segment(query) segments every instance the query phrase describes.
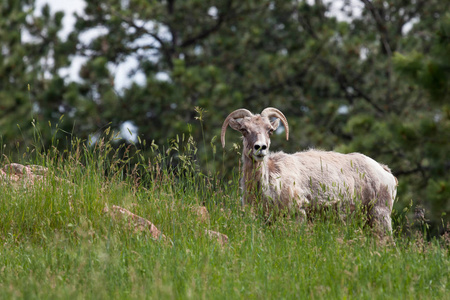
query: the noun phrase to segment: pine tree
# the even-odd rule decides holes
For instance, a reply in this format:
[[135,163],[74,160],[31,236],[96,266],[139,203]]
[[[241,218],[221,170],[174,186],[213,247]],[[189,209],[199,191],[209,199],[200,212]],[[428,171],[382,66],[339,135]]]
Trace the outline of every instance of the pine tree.
[[48,6],[44,6],[39,16],[35,12],[34,1],[3,1],[0,7],[0,42],[2,53],[0,60],[0,135],[4,145],[11,149],[18,148],[19,152],[32,145],[40,149],[47,148],[51,142],[52,132],[64,111],[64,103],[63,96],[67,88],[63,78],[58,73],[60,69],[68,65],[68,53],[72,52],[69,42],[62,42],[58,34],[62,27],[63,12],[58,12],[52,15]]

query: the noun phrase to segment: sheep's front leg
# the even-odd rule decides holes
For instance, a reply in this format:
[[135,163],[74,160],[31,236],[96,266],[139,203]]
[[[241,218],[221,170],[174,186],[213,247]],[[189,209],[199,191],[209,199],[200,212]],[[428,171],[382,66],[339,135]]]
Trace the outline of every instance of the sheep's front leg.
[[296,217],[297,221],[302,223],[306,221],[307,219],[307,215],[306,211],[310,204],[310,202],[300,189],[292,188],[291,191],[291,196],[295,201],[295,205]]

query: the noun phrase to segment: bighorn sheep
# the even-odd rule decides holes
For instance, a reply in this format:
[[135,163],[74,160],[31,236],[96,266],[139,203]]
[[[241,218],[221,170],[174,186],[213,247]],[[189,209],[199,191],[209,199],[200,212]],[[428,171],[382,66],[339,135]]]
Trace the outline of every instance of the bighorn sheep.
[[[246,109],[238,109],[229,114],[223,124],[221,134],[221,143],[225,148],[225,134],[228,126],[242,133],[243,137],[243,146],[242,157],[243,167],[241,181],[244,203],[253,204],[258,201],[266,208],[293,211],[300,217],[306,216],[308,212],[315,208],[330,206],[340,207],[340,212],[345,212],[344,207],[353,209],[360,203],[367,213],[369,224],[378,224],[381,230],[388,233],[392,233],[391,216],[392,207],[396,194],[397,180],[392,174],[389,168],[362,154],[356,153],[345,154],[315,150],[311,150],[289,154],[281,152],[269,153],[271,135],[278,128],[280,120],[284,124],[287,141],[289,136],[289,129],[287,119],[280,110],[273,108],[266,108],[259,114],[254,115]],[[270,121],[274,117],[278,119]]]

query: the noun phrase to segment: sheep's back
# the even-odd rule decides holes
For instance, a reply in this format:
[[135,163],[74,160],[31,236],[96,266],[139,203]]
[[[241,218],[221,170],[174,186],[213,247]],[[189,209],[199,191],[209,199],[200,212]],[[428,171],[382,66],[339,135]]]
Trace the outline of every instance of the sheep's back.
[[[283,187],[292,189],[296,192],[290,192],[290,196],[305,198],[310,202],[344,200],[351,202],[360,201],[367,203],[381,195],[384,201],[386,197],[395,199],[395,192],[396,180],[387,167],[364,155],[359,153],[344,154],[317,150],[310,150],[293,154],[288,154],[281,152],[271,154],[268,161],[270,174],[269,185],[279,189],[281,196]],[[392,208],[392,203],[387,204]]]

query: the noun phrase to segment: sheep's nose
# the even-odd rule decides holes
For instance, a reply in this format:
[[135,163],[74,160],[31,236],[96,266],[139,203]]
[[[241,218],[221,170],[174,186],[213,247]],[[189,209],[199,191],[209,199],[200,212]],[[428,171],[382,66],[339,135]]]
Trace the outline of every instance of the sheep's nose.
[[266,150],[267,148],[267,146],[263,144],[262,145],[258,144],[256,144],[255,143],[254,148],[256,151],[262,150]]

